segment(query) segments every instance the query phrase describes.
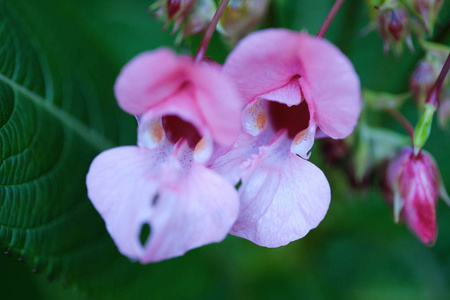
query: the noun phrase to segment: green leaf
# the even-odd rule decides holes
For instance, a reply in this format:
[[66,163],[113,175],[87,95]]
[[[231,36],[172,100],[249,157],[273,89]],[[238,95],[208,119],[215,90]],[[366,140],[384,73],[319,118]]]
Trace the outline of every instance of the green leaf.
[[71,17],[70,10],[61,3],[18,1],[0,1],[0,231],[0,248],[25,260],[35,271],[44,273],[49,279],[60,278],[65,282],[91,292],[109,288],[119,281],[124,285],[134,276],[138,276],[143,269],[120,255],[105,229],[104,223],[87,198],[85,179],[91,160],[101,151],[123,142],[134,142],[135,123],[132,117],[124,114],[117,107],[112,92],[112,85],[117,71],[95,46],[88,33],[81,30],[77,20]]

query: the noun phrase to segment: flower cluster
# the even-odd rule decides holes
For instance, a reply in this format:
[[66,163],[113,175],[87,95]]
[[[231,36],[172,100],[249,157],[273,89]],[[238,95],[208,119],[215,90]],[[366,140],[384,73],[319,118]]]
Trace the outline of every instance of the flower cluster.
[[414,52],[414,49],[411,37],[411,32],[420,39],[425,39],[433,34],[434,26],[437,21],[439,13],[443,5],[444,0],[368,0],[367,2],[371,11],[372,21],[369,27],[377,29],[384,41],[384,50],[386,54],[392,46],[397,55],[402,54],[403,43],[406,43],[410,50]]
[[[156,18],[165,23],[165,28],[173,23],[172,33],[178,32],[176,39],[176,44],[179,44],[184,38],[205,32],[213,17],[216,10],[216,5],[214,0],[156,0],[150,8]],[[218,25],[219,32],[232,44],[234,44],[258,26],[266,12],[269,4],[269,0],[229,0],[229,4],[224,11],[221,19]]]
[[[303,237],[320,223],[328,209],[331,195],[328,181],[320,169],[308,161],[316,137],[346,138],[351,133],[357,122],[360,111],[360,88],[359,79],[349,60],[332,44],[320,38],[281,29],[270,29],[254,33],[243,39],[231,53],[223,66],[213,62],[198,61],[186,56],[177,57],[172,51],[164,48],[139,55],[124,67],[116,82],[115,93],[120,107],[138,119],[138,145],[118,147],[101,153],[93,162],[87,176],[89,198],[104,219],[109,232],[121,252],[128,257],[146,263],[183,255],[188,250],[210,243],[221,241],[229,233],[249,240],[261,246],[278,247]],[[167,8],[169,15],[176,16],[188,2],[173,2]]]
[[[267,6],[267,0],[230,1],[222,0],[216,12],[201,27],[205,34],[195,57],[177,55],[169,49],[162,48],[139,55],[124,67],[116,81],[115,92],[119,106],[138,120],[138,145],[119,147],[103,152],[93,161],[87,177],[88,194],[93,204],[105,221],[107,229],[121,252],[130,258],[145,263],[158,261],[182,255],[191,249],[223,240],[229,233],[265,247],[279,247],[304,237],[325,218],[331,199],[330,185],[322,170],[309,161],[316,139],[327,138],[325,157],[337,162],[345,160],[345,171],[353,185],[360,188],[378,176],[372,176],[384,165],[383,190],[393,209],[395,222],[404,221],[424,244],[433,245],[437,236],[436,207],[439,195],[450,205],[436,162],[423,148],[429,136],[435,111],[444,125],[450,117],[449,83],[445,78],[450,68],[450,51],[446,46],[420,41],[426,53],[411,78],[410,85],[420,117],[415,129],[398,109],[410,97],[410,93],[396,95],[365,90],[361,96],[360,81],[349,59],[335,46],[322,38],[344,0],[336,1],[316,37],[284,29],[266,29],[248,34],[232,49],[223,65],[204,59],[208,44],[217,26],[223,32],[225,27],[232,45],[250,31],[265,13],[256,3]],[[399,52],[403,41],[410,41],[413,20],[419,20],[427,32],[431,31],[441,5],[441,1],[420,1],[372,0],[378,3],[378,28],[388,47],[393,44]],[[179,0],[158,0],[156,4],[159,15],[175,23],[175,29],[188,30],[190,22],[204,12],[199,7],[209,1]],[[409,137],[387,129],[373,126],[367,117],[372,111],[384,111],[396,118],[408,130]],[[408,15],[416,11],[414,19]]]

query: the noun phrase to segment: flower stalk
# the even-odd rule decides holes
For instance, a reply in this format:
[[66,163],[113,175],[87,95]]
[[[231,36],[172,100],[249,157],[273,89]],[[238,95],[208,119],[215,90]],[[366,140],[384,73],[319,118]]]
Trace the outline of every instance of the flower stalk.
[[319,31],[317,35],[318,38],[323,38],[331,23],[335,16],[339,10],[344,1],[345,0],[336,0],[336,1],[328,14]]
[[450,53],[449,53],[442,69],[427,98],[425,102],[431,104],[436,108],[439,106],[439,95],[444,81],[446,76],[450,69]]
[[410,123],[402,114],[397,111],[393,109],[388,109],[387,111],[402,125],[409,135],[411,139],[411,144],[413,149],[414,147],[414,129],[412,125]]
[[209,26],[205,34],[197,52],[195,56],[195,62],[199,62],[202,61],[205,55],[208,46],[215,30],[217,25],[229,2],[229,0],[222,0],[212,20],[211,21]]
[[414,134],[414,154],[418,155],[428,139],[431,131],[432,122],[434,114],[439,105],[439,98],[440,92],[446,76],[450,68],[450,53],[449,53],[440,73],[430,92],[429,93],[425,102],[425,108],[423,113],[415,129]]

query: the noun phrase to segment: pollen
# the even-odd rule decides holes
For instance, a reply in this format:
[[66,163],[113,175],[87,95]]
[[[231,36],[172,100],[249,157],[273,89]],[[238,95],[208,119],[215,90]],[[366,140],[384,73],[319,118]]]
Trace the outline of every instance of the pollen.
[[153,122],[153,123],[151,126],[150,133],[153,140],[157,143],[159,143],[162,139],[164,136],[164,131],[160,123],[161,122]]
[[306,140],[307,140],[307,135],[308,131],[309,130],[305,129],[303,130],[296,135],[293,141],[294,145],[298,145],[302,142]]
[[249,108],[248,109],[248,113],[251,114],[255,111],[258,106],[259,102],[258,100],[256,103]]
[[265,127],[267,123],[267,117],[266,113],[262,110],[260,110],[257,115],[255,119],[255,124],[257,128],[261,130],[261,129],[265,128]]
[[206,142],[205,138],[202,138],[197,144],[194,150],[195,155],[196,154],[204,150],[205,146],[206,146]]

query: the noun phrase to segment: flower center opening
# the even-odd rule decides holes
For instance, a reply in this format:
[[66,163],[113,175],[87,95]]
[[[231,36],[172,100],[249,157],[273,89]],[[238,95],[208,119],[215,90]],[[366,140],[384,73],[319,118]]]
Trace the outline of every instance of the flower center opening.
[[161,122],[165,134],[167,139],[171,142],[175,144],[181,139],[186,139],[187,143],[188,143],[189,147],[193,149],[198,144],[202,137],[194,126],[190,123],[183,120],[177,116],[173,115],[170,115],[162,117]]
[[272,126],[277,131],[284,129],[286,129],[288,133],[288,137],[293,139],[297,134],[308,127],[310,119],[310,115],[308,106],[305,100],[299,104],[290,107],[284,104],[278,102],[272,101],[268,101],[267,105],[268,113]]

